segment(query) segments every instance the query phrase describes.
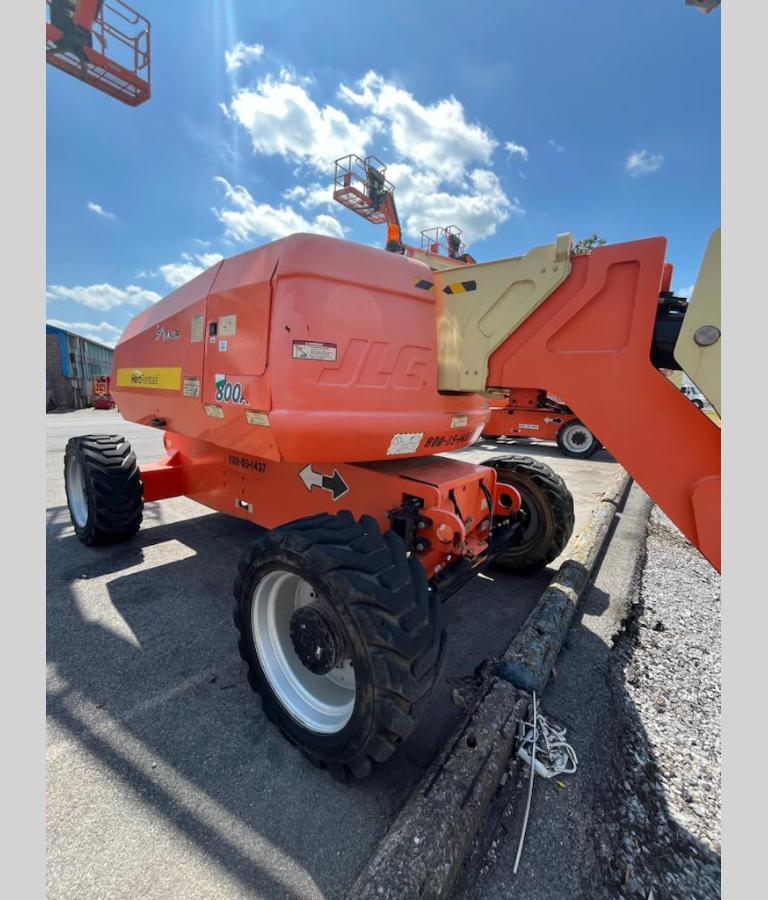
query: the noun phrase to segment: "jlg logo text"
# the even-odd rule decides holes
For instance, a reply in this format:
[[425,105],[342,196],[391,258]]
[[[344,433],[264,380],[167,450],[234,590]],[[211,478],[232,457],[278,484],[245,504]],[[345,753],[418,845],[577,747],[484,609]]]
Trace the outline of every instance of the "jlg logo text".
[[338,367],[325,367],[317,380],[320,384],[332,386],[391,387],[398,389],[419,390],[426,384],[426,374],[431,358],[430,348],[414,346],[393,347],[387,342],[370,342],[360,339],[352,339],[345,349]]

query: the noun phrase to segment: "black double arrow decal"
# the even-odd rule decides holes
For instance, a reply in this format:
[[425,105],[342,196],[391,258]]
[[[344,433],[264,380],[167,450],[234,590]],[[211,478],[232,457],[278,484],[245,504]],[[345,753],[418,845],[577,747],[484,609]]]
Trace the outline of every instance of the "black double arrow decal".
[[349,487],[336,468],[331,475],[326,475],[314,471],[311,464],[307,464],[299,473],[300,477],[308,491],[311,492],[314,487],[318,487],[331,493],[333,501],[337,500],[349,491]]

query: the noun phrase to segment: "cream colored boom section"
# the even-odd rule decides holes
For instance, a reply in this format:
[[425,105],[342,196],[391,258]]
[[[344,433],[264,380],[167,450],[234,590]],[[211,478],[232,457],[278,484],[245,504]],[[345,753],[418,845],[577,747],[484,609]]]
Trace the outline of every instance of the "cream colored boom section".
[[424,263],[434,270],[455,269],[461,265],[459,261],[452,259],[441,257],[435,254],[430,254],[423,251],[418,248],[406,245],[406,254],[408,257]]
[[438,326],[438,385],[440,390],[483,392],[486,388],[489,358],[496,348],[560,285],[570,272],[571,234],[560,234],[554,243],[534,248],[523,256],[441,270],[433,273],[437,302]]
[[713,406],[718,415],[722,415],[721,406],[721,250],[720,227],[710,237],[696,282],[674,350],[675,359],[686,374]]

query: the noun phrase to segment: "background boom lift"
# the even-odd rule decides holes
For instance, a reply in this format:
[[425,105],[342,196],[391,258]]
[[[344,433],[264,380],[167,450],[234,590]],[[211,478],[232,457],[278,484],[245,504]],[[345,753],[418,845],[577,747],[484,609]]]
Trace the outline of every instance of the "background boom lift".
[[147,19],[122,0],[46,0],[48,19],[46,23],[46,62],[130,106],[138,106],[150,98],[150,24]]

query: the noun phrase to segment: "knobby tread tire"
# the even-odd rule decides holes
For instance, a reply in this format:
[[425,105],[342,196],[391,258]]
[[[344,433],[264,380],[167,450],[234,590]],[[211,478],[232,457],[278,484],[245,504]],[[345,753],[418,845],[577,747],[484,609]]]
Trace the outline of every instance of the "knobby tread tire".
[[500,481],[511,485],[520,491],[524,503],[534,503],[541,519],[542,526],[535,540],[526,542],[520,547],[510,549],[497,557],[494,564],[498,567],[521,574],[527,574],[543,568],[560,555],[571,537],[574,525],[574,507],[572,495],[561,476],[557,475],[548,465],[533,458],[520,455],[508,455],[485,460],[482,464],[495,468]]
[[102,545],[127,540],[139,530],[143,516],[143,486],[136,457],[128,441],[121,435],[89,435],[72,438],[68,441],[65,452],[65,482],[69,504],[69,487],[66,480],[67,465],[71,455],[76,455],[82,467],[85,489],[88,505],[88,515],[85,524],[80,526],[72,519],[76,534],[87,545]]
[[[261,696],[264,713],[315,764],[325,767],[339,780],[369,775],[373,762],[382,763],[394,753],[399,743],[411,734],[442,674],[446,636],[440,626],[440,603],[435,593],[429,590],[424,569],[415,559],[408,559],[403,541],[391,530],[382,534],[375,519],[364,515],[357,522],[349,510],[334,515],[321,514],[291,522],[263,534],[240,559],[234,586],[235,603],[234,620],[239,633],[239,653],[248,666],[248,681]],[[313,585],[333,610],[351,642],[357,694],[353,716],[339,733],[324,736],[309,730],[292,718],[277,698],[260,664],[252,632],[252,603],[255,590],[262,576],[274,568],[291,569]]]

